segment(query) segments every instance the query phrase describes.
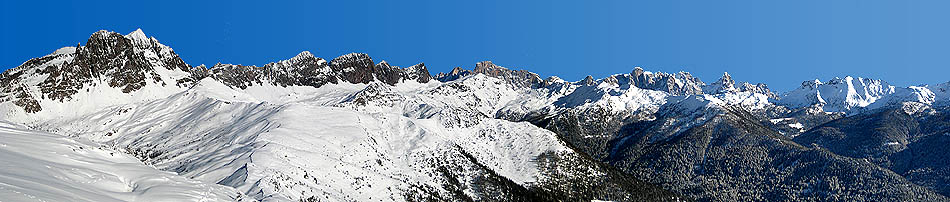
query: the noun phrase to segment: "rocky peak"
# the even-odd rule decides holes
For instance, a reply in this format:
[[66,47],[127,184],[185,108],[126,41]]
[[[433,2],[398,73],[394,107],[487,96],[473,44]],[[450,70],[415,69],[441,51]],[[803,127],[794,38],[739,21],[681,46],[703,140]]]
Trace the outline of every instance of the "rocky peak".
[[724,71],[723,76],[716,82],[721,84],[725,87],[734,88],[735,81],[732,78],[728,73],[729,72],[725,72]]
[[739,90],[744,92],[748,92],[764,94],[772,98],[777,98],[777,96],[775,93],[771,92],[767,85],[763,83],[752,84],[748,83],[744,83],[740,86]]
[[853,78],[849,76],[844,77],[846,78],[835,77],[827,82],[826,84],[834,85],[837,84],[843,84],[849,81],[853,80]]
[[646,72],[640,67],[638,66],[634,68],[634,69],[631,73],[632,76],[637,77],[638,77],[644,74]]
[[[42,109],[37,100],[49,100],[63,102],[73,100],[73,95],[85,89],[104,87],[119,89],[123,93],[133,93],[147,86],[153,85],[160,88],[170,84],[192,83],[194,79],[184,78],[189,76],[191,67],[186,64],[168,47],[160,44],[153,38],[148,38],[140,29],[126,35],[103,30],[94,33],[89,37],[85,45],[61,48],[44,57],[32,59],[16,68],[9,74],[4,74],[1,79],[12,85],[18,84],[17,88],[4,88],[0,94],[16,94],[21,99],[14,102],[22,103],[26,112],[37,112]],[[159,69],[165,69],[181,73],[167,73],[170,71],[155,71]]]
[[131,40],[133,44],[137,47],[144,48],[150,48],[152,44],[150,38],[146,36],[144,32],[140,29],[138,29],[124,36],[125,37]]
[[336,58],[328,64],[324,59],[313,56],[309,51],[304,51],[290,59],[268,64],[262,67],[231,65],[216,65],[212,69],[212,76],[230,86],[243,89],[256,84],[269,83],[278,86],[303,86],[320,87],[326,84],[343,82],[356,83],[370,83],[375,80],[391,85],[408,80],[414,80],[421,83],[428,82],[431,78],[425,66],[421,63],[405,69],[394,66],[385,61],[375,64],[368,55],[361,53],[351,53]]
[[473,72],[468,70],[466,70],[460,67],[455,67],[449,73],[445,73],[439,72],[434,78],[442,82],[446,82],[455,80],[465,76],[473,74]]
[[552,86],[556,84],[568,84],[570,83],[564,80],[559,77],[555,76],[551,76],[543,80],[542,85],[542,87],[548,87]]
[[642,68],[636,67],[629,76],[632,84],[638,88],[662,91],[669,93],[672,95],[684,95],[703,94],[703,89],[702,88],[705,84],[698,78],[694,77],[687,72],[679,72],[674,74],[659,72],[660,73],[646,72]]
[[582,80],[578,82],[579,85],[583,85],[592,86],[596,84],[596,82],[592,76],[588,75]]
[[[177,56],[173,59],[151,58],[143,52],[152,50],[135,47],[133,39],[114,32],[98,31],[89,38],[85,46],[80,47],[76,52],[76,56],[71,63],[57,68],[49,69],[50,75],[41,86],[44,93],[49,93],[51,98],[61,101],[69,97],[92,80],[105,80],[110,87],[122,88],[122,92],[128,93],[137,90],[148,84],[150,80],[164,85],[162,78],[156,73],[154,68],[160,66],[164,68],[173,69],[185,64],[174,62],[175,59],[180,60]],[[139,31],[131,33],[130,36],[138,37],[145,36]]]
[[471,72],[460,67],[456,67],[449,73],[451,74],[455,74],[455,75],[464,73],[465,72]]
[[306,74],[310,74],[320,72],[330,72],[329,68],[325,60],[321,58],[316,57],[308,51],[304,51],[289,59],[276,62],[269,63],[263,66],[274,71],[304,71],[298,73]]
[[[421,83],[428,82],[431,78],[425,65],[421,63],[404,69],[389,65],[386,61],[376,65],[368,55],[360,53],[352,53],[335,58],[332,62],[316,57],[308,51],[304,51],[289,59],[270,63],[260,67],[225,64],[219,63],[210,68],[200,67],[190,67],[171,48],[161,44],[155,38],[147,36],[140,28],[126,35],[108,31],[97,31],[91,35],[84,46],[68,47],[62,48],[44,57],[32,59],[17,67],[0,74],[0,83],[5,84],[0,89],[0,102],[12,101],[30,113],[42,110],[39,100],[47,99],[63,102],[71,100],[76,93],[96,86],[116,88],[123,93],[134,93],[147,86],[155,85],[157,91],[172,93],[179,90],[163,88],[170,85],[180,88],[192,86],[202,79],[210,77],[231,87],[245,89],[254,85],[271,84],[277,86],[309,86],[318,87],[330,83],[338,83],[344,81],[352,83],[369,83],[376,80],[391,85],[408,80],[414,80]],[[156,71],[164,68],[171,71]],[[40,89],[34,93],[29,89]]]
[[308,51],[302,51],[295,56],[288,60],[293,61],[314,60],[318,59],[310,52]]
[[397,66],[391,66],[387,61],[383,61],[376,65],[372,75],[378,80],[389,85],[394,85],[400,82],[408,80],[413,80],[420,83],[425,83],[432,79],[423,63],[417,64],[403,69]]
[[809,80],[803,81],[801,87],[799,88],[806,89],[814,89],[823,84],[820,80],[816,79],[814,80]]
[[730,75],[726,71],[721,78],[715,82],[705,86],[703,89],[704,93],[710,94],[730,93],[740,91],[735,86],[735,82]]
[[731,93],[740,92],[746,92],[763,94],[771,98],[777,98],[777,95],[769,90],[766,84],[760,83],[756,84],[752,84],[745,82],[742,83],[737,86],[735,80],[725,71],[723,75],[719,80],[704,87],[704,93],[709,94]]
[[390,85],[394,85],[399,82],[403,79],[403,73],[400,68],[389,65],[389,62],[383,61],[377,64],[376,64],[374,68],[371,73],[376,79],[382,82]]
[[539,87],[542,82],[541,78],[537,74],[524,70],[511,70],[507,68],[495,65],[490,61],[484,61],[476,64],[474,71],[465,70],[459,67],[457,67],[447,74],[441,73],[436,76],[436,79],[444,82],[453,80],[472,74],[484,74],[487,76],[498,78],[506,81],[517,87],[528,87],[530,88]]
[[503,70],[501,69],[507,70],[506,68],[500,67],[496,65],[491,61],[483,61],[477,63],[474,70],[476,72],[489,72]]
[[353,83],[368,83],[374,80],[373,75],[375,64],[371,58],[366,53],[351,53],[332,59],[329,66],[334,72],[339,72],[341,76],[341,80]]
[[405,76],[403,77],[407,80],[414,80],[420,83],[426,83],[433,79],[432,78],[432,77],[425,65],[424,63],[421,63],[408,67],[404,70]]

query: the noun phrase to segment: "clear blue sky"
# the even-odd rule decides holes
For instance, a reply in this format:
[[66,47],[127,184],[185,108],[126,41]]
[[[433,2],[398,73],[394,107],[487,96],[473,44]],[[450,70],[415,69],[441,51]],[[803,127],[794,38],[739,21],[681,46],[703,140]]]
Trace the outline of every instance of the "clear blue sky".
[[669,72],[688,71],[708,82],[714,81],[726,70],[739,81],[765,82],[775,90],[784,91],[796,88],[803,80],[816,79],[826,80],[839,75],[850,75],[884,79],[897,86],[950,82],[950,11],[950,1],[873,1],[869,0],[741,1],[417,1],[252,1],[171,1],[143,2],[126,1],[2,1],[0,40],[1,69],[14,67],[31,58],[45,55],[60,47],[84,43],[93,32],[103,29],[127,33],[139,28],[174,49],[191,65],[222,63],[257,65],[291,57],[306,49],[327,60],[349,52],[366,52],[376,59],[402,66],[425,62],[433,74],[459,66],[470,68],[478,61],[491,60],[502,66],[536,72],[544,77],[556,75],[568,80],[579,80],[588,74],[598,78],[617,73],[628,73],[637,65],[649,70]]

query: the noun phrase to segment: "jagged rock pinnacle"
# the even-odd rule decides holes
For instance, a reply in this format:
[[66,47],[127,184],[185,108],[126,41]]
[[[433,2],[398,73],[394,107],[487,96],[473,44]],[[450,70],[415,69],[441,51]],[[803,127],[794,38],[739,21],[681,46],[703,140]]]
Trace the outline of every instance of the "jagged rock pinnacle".
[[593,77],[589,75],[579,82],[579,83],[583,85],[588,85],[588,86],[596,84],[595,83],[595,81]]

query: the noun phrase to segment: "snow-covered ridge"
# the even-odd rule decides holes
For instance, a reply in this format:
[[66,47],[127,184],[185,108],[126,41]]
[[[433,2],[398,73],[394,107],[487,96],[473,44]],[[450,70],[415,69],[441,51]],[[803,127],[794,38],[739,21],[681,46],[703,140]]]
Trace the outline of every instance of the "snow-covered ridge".
[[[153,37],[148,36],[140,29],[124,35],[104,30],[92,34],[84,46],[64,47],[47,56],[33,59],[0,75],[0,80],[5,85],[0,87],[0,104],[18,105],[19,111],[13,107],[5,108],[8,117],[20,113],[39,113],[53,116],[88,112],[80,110],[63,110],[75,106],[86,108],[99,108],[165,98],[193,86],[202,79],[208,77],[215,78],[232,87],[244,89],[252,86],[265,84],[286,87],[300,86],[319,87],[326,84],[347,83],[368,83],[374,81],[381,81],[390,85],[411,81],[423,83],[432,79],[423,63],[406,68],[395,67],[383,62],[375,65],[369,55],[356,53],[344,55],[330,62],[314,56],[308,51],[304,51],[292,58],[267,64],[262,67],[220,64],[208,69],[203,66],[193,67],[185,63],[171,48],[160,43]],[[90,98],[90,95],[97,95],[104,98]]]
[[[794,108],[813,106],[817,106],[828,112],[847,112],[856,110],[860,111],[873,109],[885,106],[898,105],[903,102],[916,102],[926,104],[934,104],[935,102],[947,100],[946,94],[936,94],[926,86],[895,87],[882,80],[847,76],[843,78],[837,77],[826,82],[822,82],[818,80],[812,80],[803,82],[801,87],[792,91],[785,93],[777,103]],[[934,85],[935,89],[940,89],[942,85]]]

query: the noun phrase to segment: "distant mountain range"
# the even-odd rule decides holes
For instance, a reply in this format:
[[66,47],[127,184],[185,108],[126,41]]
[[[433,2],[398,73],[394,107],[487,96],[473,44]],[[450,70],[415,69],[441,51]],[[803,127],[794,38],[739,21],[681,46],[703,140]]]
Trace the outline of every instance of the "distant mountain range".
[[555,77],[543,78],[529,71],[508,69],[485,60],[470,70],[459,68],[432,76],[423,63],[403,68],[376,61],[366,54],[352,53],[328,61],[305,51],[289,59],[258,67],[227,64],[194,67],[184,62],[172,49],[138,30],[125,35],[107,31],[95,32],[83,46],[65,47],[0,74],[0,136],[12,141],[0,143],[0,160],[17,166],[0,167],[0,198],[18,200],[36,198],[55,201],[202,200],[233,201],[826,201],[948,201],[950,190],[950,154],[941,151],[950,141],[950,83],[898,88],[881,80],[845,76],[827,81],[809,80],[791,92],[773,92],[764,84],[739,83],[727,73],[709,85],[686,72],[670,73],[650,72],[638,67],[627,73],[572,82]]

